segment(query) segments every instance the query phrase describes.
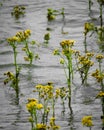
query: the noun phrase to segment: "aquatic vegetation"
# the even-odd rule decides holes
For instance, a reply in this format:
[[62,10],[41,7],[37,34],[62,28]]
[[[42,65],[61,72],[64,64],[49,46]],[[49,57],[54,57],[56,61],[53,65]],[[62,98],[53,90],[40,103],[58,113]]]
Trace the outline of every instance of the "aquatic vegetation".
[[90,0],[88,1],[89,5],[88,3],[89,7],[89,16],[91,12],[91,8],[93,4],[92,0]]
[[90,69],[94,64],[94,63],[91,59],[94,55],[94,53],[87,52],[87,53],[84,54],[86,55],[82,55],[80,54],[76,55],[76,61],[77,67],[77,71],[79,71],[82,82],[82,85],[83,83],[86,87],[87,83],[87,80]]
[[64,9],[63,7],[61,10],[56,10],[55,8],[55,10],[51,8],[48,8],[47,11],[47,17],[48,21],[52,21],[56,19],[56,16],[61,15],[62,15],[63,19],[64,19],[65,16]]
[[[10,82],[11,82],[11,85],[10,86],[15,90],[17,99],[19,98],[19,79],[20,81],[19,76],[20,72],[21,68],[22,67],[18,65],[17,58],[18,52],[17,50],[19,45],[22,44],[23,44],[24,48],[25,53],[26,51],[27,57],[25,57],[25,60],[28,60],[30,63],[31,65],[34,57],[34,56],[32,51],[30,51],[28,43],[30,42],[28,41],[31,34],[31,31],[27,29],[28,30],[17,32],[15,36],[8,38],[7,37],[7,41],[12,48],[13,50],[14,61],[13,62],[15,68],[15,72],[14,73],[7,71],[9,72],[7,72],[3,74],[7,76],[7,77],[4,81],[4,83],[5,85]],[[35,44],[33,41],[30,43]],[[37,57],[38,59],[38,56]]]
[[4,74],[7,75],[7,79],[4,80],[4,84],[6,84],[11,81],[11,87],[15,90],[16,94],[16,97],[18,100],[19,96],[19,84],[18,86],[19,80],[20,67],[21,68],[18,64],[17,61],[17,55],[18,51],[17,53],[17,48],[19,40],[18,37],[14,36],[9,38],[8,37],[7,41],[12,48],[13,50],[14,60],[15,74],[11,73],[13,72],[8,72]]
[[91,130],[91,128],[93,125],[92,116],[84,116],[82,119],[82,125],[90,128],[88,129]]
[[[60,43],[61,49],[62,47],[62,52],[58,52],[60,51],[58,49],[54,50],[53,54],[55,55],[59,55],[61,59],[60,58],[60,62],[63,66],[65,74],[67,80],[68,88],[68,93],[69,91],[68,96],[69,101],[68,105],[71,113],[72,113],[71,102],[71,88],[73,76],[73,62],[72,64],[73,59],[72,61],[72,56],[74,53],[75,52],[72,48],[74,45],[75,41],[73,40],[62,40]],[[68,74],[67,71],[65,68],[65,66],[68,70]]]
[[96,79],[99,84],[100,82],[101,88],[101,90],[104,91],[104,82],[103,84],[104,80],[103,82],[104,78],[104,74],[102,66],[102,60],[104,59],[104,55],[102,54],[97,54],[96,57],[96,59],[98,63],[98,69],[94,70],[96,71],[92,73],[92,76]]
[[17,32],[16,36],[19,40],[20,43],[23,43],[24,47],[23,46],[22,51],[25,51],[26,55],[24,58],[24,60],[29,62],[30,64],[31,65],[34,59],[39,59],[39,58],[38,54],[33,55],[35,54],[30,50],[29,45],[37,45],[37,46],[39,45],[35,42],[37,41],[29,41],[29,39],[31,35],[31,30],[28,29],[24,31]]
[[0,7],[4,5],[2,4],[4,3],[0,2]]
[[46,33],[44,36],[44,43],[47,45],[49,43],[50,37],[50,33]]
[[17,19],[18,19],[22,16],[24,16],[25,12],[25,7],[23,6],[16,5],[15,7],[14,5],[13,12],[12,10],[11,15],[15,17]]
[[[57,130],[61,127],[59,126],[57,126],[55,122],[56,118],[55,120],[55,104],[57,100],[60,96],[60,89],[55,89],[53,85],[54,84],[48,83],[47,85],[43,85],[39,84],[35,86],[35,90],[33,92],[37,93],[38,95],[38,100],[33,98],[28,99],[28,102],[26,106],[29,113],[30,113],[31,117],[30,116],[29,120],[31,124],[32,129],[42,129],[46,130],[50,129]],[[50,117],[50,114],[52,113],[52,117]],[[51,113],[50,112],[51,110]]]
[[[89,32],[92,32],[93,33],[95,29],[95,27],[93,23],[89,23],[87,21],[84,25],[84,44],[85,52],[86,54],[88,50],[87,49],[87,37]],[[91,33],[91,35],[92,35],[92,34]]]

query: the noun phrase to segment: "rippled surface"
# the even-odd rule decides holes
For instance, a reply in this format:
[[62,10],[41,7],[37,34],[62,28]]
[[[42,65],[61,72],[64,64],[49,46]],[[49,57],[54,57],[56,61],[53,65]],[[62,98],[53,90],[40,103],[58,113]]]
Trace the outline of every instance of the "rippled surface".
[[[91,21],[88,15],[88,2],[85,0],[17,0],[2,0],[3,6],[0,7],[0,42],[1,40],[0,47],[0,129],[5,130],[31,130],[30,124],[27,119],[28,117],[28,113],[25,107],[28,97],[34,97],[32,92],[36,84],[40,83],[44,84],[50,81],[54,82],[56,86],[66,86],[66,81],[63,69],[59,63],[58,57],[52,56],[52,52],[55,48],[59,47],[59,44],[62,39],[74,39],[78,42],[76,43],[75,48],[83,52],[84,51],[83,42],[83,26],[86,21]],[[18,64],[22,64],[22,68],[20,76],[21,79],[20,84],[20,106],[15,105],[15,98],[14,91],[8,86],[3,85],[4,76],[4,72],[8,71],[13,71],[13,55],[11,47],[7,43],[5,39],[11,36],[15,35],[16,32],[27,29],[32,29],[32,35],[31,39],[35,40],[42,44],[43,42],[43,37],[46,32],[46,28],[52,28],[51,35],[51,39],[48,47],[44,47],[43,45],[39,48],[36,49],[32,48],[37,52],[38,52],[40,56],[40,60],[34,62],[31,68],[26,64],[21,56],[21,49],[18,57]],[[81,118],[86,115],[91,114],[94,116],[94,124],[93,129],[98,130],[102,129],[101,126],[100,115],[101,117],[101,107],[99,99],[91,102],[94,98],[97,92],[98,85],[90,78],[90,87],[86,88],[80,85],[80,80],[76,73],[73,87],[72,104],[73,111],[74,111],[73,119],[71,121],[67,106],[66,104],[66,110],[64,118],[61,115],[61,105],[57,103],[57,109],[56,113],[57,119],[57,124],[61,125],[61,130],[87,130],[87,128],[82,126],[81,122]],[[60,9],[64,7],[65,9],[65,21],[66,23],[64,27],[64,31],[69,33],[65,35],[61,33],[61,31],[63,24],[61,16],[58,16],[55,22],[49,23],[48,24],[46,16],[47,12],[47,8]],[[26,7],[26,13],[24,17],[19,19],[20,20],[15,20],[11,15],[12,8],[16,5],[22,5]],[[99,13],[99,9],[96,1],[92,9],[94,17],[98,19]],[[91,40],[88,44],[89,50],[98,52],[98,48],[96,44]],[[94,22],[99,25],[99,21]],[[90,102],[86,100],[91,100]]]

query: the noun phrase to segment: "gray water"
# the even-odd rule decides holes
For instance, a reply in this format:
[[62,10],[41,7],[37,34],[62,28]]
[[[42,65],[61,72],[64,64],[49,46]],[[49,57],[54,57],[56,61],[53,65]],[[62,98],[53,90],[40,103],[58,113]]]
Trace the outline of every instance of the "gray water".
[[[29,0],[0,0],[4,4],[0,8],[0,42],[1,40],[0,47],[0,130],[30,130],[31,128],[30,124],[28,120],[29,113],[27,112],[26,107],[27,98],[35,97],[33,90],[35,85],[40,83],[43,84],[47,83],[48,81],[52,81],[56,87],[66,86],[66,80],[63,69],[59,62],[59,57],[52,55],[53,50],[57,48],[61,48],[59,44],[61,40],[66,39],[73,39],[76,41],[75,48],[76,49],[84,52],[83,39],[84,41],[83,32],[83,26],[85,22],[90,22],[91,18],[88,15],[89,11],[88,10],[88,0]],[[61,110],[62,108],[60,104],[61,103],[57,104],[56,116],[57,120],[57,124],[61,126],[61,130],[87,130],[88,128],[82,126],[81,122],[81,118],[86,115],[92,115],[94,123],[92,130],[101,130],[102,128],[101,121],[100,117],[102,113],[100,99],[94,100],[99,88],[99,84],[96,84],[96,81],[91,77],[89,77],[89,87],[84,88],[81,84],[80,77],[76,72],[72,87],[73,92],[72,95],[72,108],[74,113],[73,116],[73,121],[70,117],[68,108],[66,103],[66,108],[65,115],[61,117]],[[4,78],[4,73],[7,71],[14,71],[13,62],[13,53],[11,48],[6,41],[6,38],[13,36],[17,32],[25,29],[29,29],[33,31],[30,39],[38,41],[42,45],[38,48],[32,48],[35,52],[39,53],[40,60],[34,61],[31,67],[23,60],[23,55],[20,46],[18,56],[18,63],[22,65],[22,69],[20,73],[20,101],[19,105],[15,105],[15,95],[13,90],[8,85],[4,86],[3,82]],[[62,34],[61,31],[63,24],[62,17],[58,16],[54,22],[48,22],[46,17],[48,8],[58,9],[65,8],[65,20],[64,31],[69,33],[67,34]],[[15,5],[22,5],[26,7],[26,11],[25,16],[17,20],[11,16],[11,11]],[[93,13],[91,15],[98,19],[94,21],[99,26],[99,7],[95,0],[92,10]],[[44,39],[43,38],[44,34],[48,32],[46,28],[52,28],[51,34],[51,38],[47,48],[43,44]],[[96,40],[94,38],[90,38],[88,42],[88,50],[98,52],[98,47],[95,43]],[[94,64],[97,66],[97,63]]]

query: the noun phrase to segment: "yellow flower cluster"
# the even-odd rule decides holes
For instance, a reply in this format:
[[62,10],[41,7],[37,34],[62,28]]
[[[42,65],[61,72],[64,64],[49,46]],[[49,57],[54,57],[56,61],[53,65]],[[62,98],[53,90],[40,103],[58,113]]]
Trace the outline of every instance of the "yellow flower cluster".
[[43,108],[43,105],[39,103],[38,104],[38,100],[31,98],[33,99],[28,99],[28,102],[26,106],[28,111],[31,112],[34,110],[37,110],[35,109],[39,110]]
[[36,87],[35,87],[37,92],[41,93],[40,94],[40,98],[49,99],[53,97],[53,86],[51,85],[44,85],[38,84],[40,85],[36,85]]
[[15,75],[11,72],[7,71],[9,72],[7,72],[3,74],[7,76],[7,77],[4,81],[5,86],[9,81],[10,81],[14,82],[12,83],[15,84]]
[[60,44],[62,48],[71,47],[74,45],[75,40],[63,40]]
[[102,91],[101,91],[97,94],[96,98],[99,98],[104,97],[104,92]]
[[89,127],[93,126],[92,117],[93,116],[85,116],[82,118],[82,122],[83,126],[85,126]]
[[95,79],[96,77],[97,82],[102,82],[102,81],[104,78],[104,73],[101,73],[97,68],[96,71],[91,74]]
[[3,74],[8,76],[6,77],[10,77],[8,78],[12,79],[14,78],[14,74],[13,73],[8,71],[9,72],[7,72]]
[[55,117],[51,117],[50,120],[50,124],[49,128],[54,129],[52,130],[56,130],[60,129],[60,126],[57,126],[55,123]]
[[53,55],[59,55],[60,53],[59,54],[59,49],[56,49],[53,51]]
[[94,62],[91,61],[89,57],[90,56],[79,56],[78,61],[79,59],[79,63],[85,67],[88,67],[93,66]]
[[37,123],[39,124],[36,124],[36,129],[39,130],[46,130],[46,124],[41,123]]
[[84,31],[85,35],[90,31],[94,30],[94,25],[95,24],[91,23],[86,22],[84,25],[84,27],[85,33]]
[[87,52],[86,54],[87,58],[88,56],[89,58],[94,56],[94,53],[92,52]]
[[103,58],[104,60],[104,55],[102,54],[98,54],[96,57],[96,59],[100,62]]
[[12,43],[13,41],[13,43],[16,42],[22,42],[29,38],[29,37],[31,34],[31,30],[28,29],[24,31],[17,32],[16,35],[7,39],[8,43]]

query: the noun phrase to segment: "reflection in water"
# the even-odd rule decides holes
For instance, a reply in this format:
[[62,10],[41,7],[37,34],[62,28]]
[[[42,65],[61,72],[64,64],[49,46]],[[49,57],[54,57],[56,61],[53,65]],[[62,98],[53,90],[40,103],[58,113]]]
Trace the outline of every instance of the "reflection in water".
[[75,126],[74,125],[74,116],[72,112],[69,116],[69,122],[68,120],[69,124],[68,125],[70,126],[70,130],[74,130]]

